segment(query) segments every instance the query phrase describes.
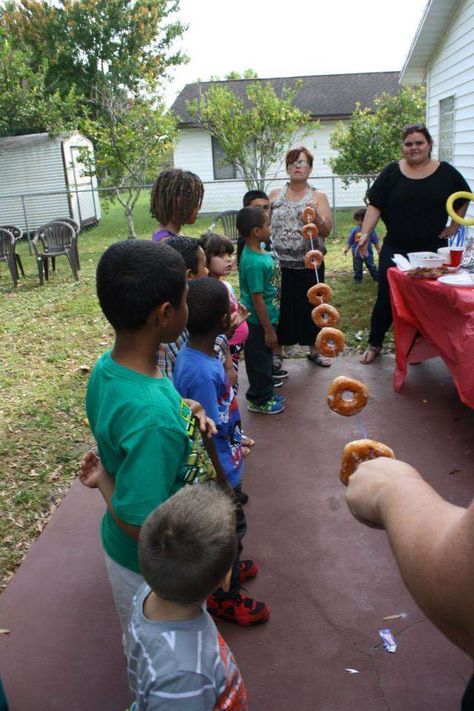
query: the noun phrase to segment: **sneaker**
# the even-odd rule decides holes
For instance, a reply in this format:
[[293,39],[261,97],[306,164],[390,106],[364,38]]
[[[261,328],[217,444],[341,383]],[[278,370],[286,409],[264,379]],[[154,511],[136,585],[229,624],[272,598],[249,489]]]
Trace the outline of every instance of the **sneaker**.
[[240,626],[250,626],[265,623],[268,619],[270,615],[270,607],[264,603],[255,600],[245,595],[239,594],[235,597],[227,596],[217,596],[214,594],[207,597],[207,609],[210,615],[215,619],[230,622]]
[[274,399],[278,402],[284,403],[286,399],[283,395],[278,394],[274,394]]
[[254,403],[254,402],[249,400],[247,405],[247,409],[252,412],[254,412],[271,415],[276,414],[283,412],[285,408],[280,398],[273,397],[273,398],[261,404]]
[[278,380],[280,379],[273,378],[273,389],[278,388],[280,388],[283,384],[283,380]]
[[277,367],[273,366],[272,371],[273,378],[276,379],[282,380],[288,377],[289,374],[288,371],[280,368],[275,368]]
[[241,560],[239,563],[239,583],[242,584],[247,581],[253,579],[257,576],[259,569],[258,565],[254,561],[250,560]]

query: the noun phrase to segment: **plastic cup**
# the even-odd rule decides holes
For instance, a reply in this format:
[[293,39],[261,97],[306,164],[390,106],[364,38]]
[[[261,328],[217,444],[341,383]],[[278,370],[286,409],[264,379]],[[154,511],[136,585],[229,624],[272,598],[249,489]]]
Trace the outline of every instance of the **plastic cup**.
[[461,264],[462,256],[464,251],[464,247],[459,247],[451,246],[450,248],[451,266],[453,267],[457,267]]

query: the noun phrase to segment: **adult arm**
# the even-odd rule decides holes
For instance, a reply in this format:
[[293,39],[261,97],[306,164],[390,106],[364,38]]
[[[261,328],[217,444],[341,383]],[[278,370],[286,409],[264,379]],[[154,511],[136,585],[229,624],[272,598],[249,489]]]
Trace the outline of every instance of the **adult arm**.
[[332,230],[332,221],[331,210],[327,196],[324,192],[317,190],[313,190],[313,201],[317,211],[316,222],[320,236],[324,239],[326,239]]
[[368,243],[370,235],[379,221],[381,213],[381,210],[372,205],[368,205],[361,229],[361,235],[356,252],[357,251],[363,256],[368,256]]
[[251,297],[257,317],[264,330],[265,336],[265,343],[267,347],[273,349],[278,345],[277,336],[269,317],[267,308],[263,298],[263,293],[259,292],[260,293],[252,293]]
[[363,463],[350,478],[346,498],[350,510],[360,520],[384,527],[405,584],[417,603],[429,619],[455,644],[469,654],[474,655],[474,500],[468,509],[451,504],[438,495],[411,465],[395,460],[381,458]]
[[[441,239],[448,239],[457,232],[460,226],[458,223],[453,220],[451,220],[450,224],[437,236]],[[462,205],[454,209],[454,211],[457,215],[464,218],[468,208],[469,201],[465,201]]]

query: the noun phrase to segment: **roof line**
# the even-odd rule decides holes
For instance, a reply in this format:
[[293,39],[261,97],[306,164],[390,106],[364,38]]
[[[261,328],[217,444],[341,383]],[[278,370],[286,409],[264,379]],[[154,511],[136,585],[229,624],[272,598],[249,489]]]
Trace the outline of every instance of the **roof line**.
[[392,70],[390,71],[383,71],[379,72],[375,71],[369,72],[350,72],[330,74],[317,74],[284,76],[262,77],[231,79],[207,80],[197,80],[192,82],[188,82],[185,86],[190,86],[196,84],[212,84],[234,82],[270,81],[281,79],[301,79],[317,77],[319,78],[330,77],[337,77],[360,76],[390,74],[399,74],[400,70]]

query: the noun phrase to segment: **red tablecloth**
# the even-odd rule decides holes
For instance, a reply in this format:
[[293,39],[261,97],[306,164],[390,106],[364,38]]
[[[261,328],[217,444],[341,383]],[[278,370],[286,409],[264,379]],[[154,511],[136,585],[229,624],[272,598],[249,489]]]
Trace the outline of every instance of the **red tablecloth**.
[[407,364],[440,355],[450,371],[462,402],[474,409],[474,289],[454,287],[434,280],[420,280],[412,279],[396,268],[390,268],[388,275],[392,304],[396,349],[396,363],[394,375],[394,389],[399,392],[407,375]]

